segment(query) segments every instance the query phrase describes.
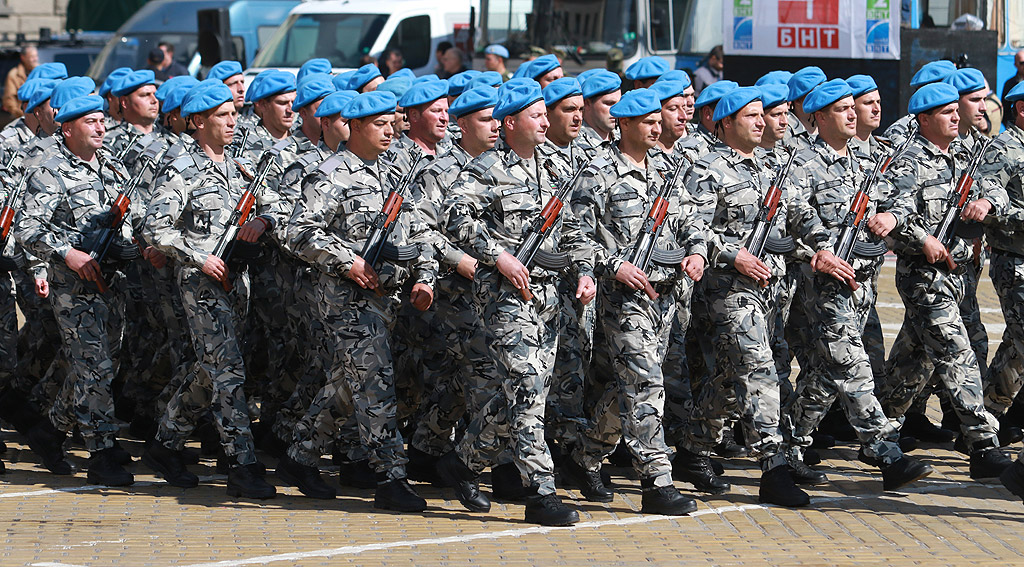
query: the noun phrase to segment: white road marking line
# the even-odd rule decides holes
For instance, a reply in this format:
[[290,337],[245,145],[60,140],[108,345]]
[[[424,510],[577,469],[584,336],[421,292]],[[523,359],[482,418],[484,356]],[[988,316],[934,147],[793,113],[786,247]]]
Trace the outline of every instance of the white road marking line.
[[[48,489],[0,494],[0,499],[8,498],[41,496],[62,493],[74,493],[92,491],[111,487],[100,485],[84,485],[77,487],[68,487],[53,489]],[[223,480],[227,478],[226,475],[212,475],[208,476],[202,476],[198,479],[203,482],[214,480]],[[163,480],[155,481],[143,481],[135,482],[132,486],[149,486],[157,484],[164,484]]]

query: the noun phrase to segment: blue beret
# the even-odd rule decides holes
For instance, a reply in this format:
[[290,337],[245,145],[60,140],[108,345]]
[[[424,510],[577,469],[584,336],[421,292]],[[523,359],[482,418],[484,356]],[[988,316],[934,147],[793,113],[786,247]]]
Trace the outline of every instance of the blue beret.
[[27,79],[48,79],[55,80],[68,78],[68,73],[64,63],[56,62],[48,62],[37,66],[28,74]]
[[31,113],[37,107],[51,97],[53,92],[59,81],[48,79],[32,79],[36,84],[34,89],[25,109],[26,114]]
[[526,73],[528,72],[531,65],[533,61],[527,61],[520,65],[513,73],[512,78],[522,78],[526,77]]
[[803,111],[810,114],[826,107],[844,98],[852,95],[852,89],[843,79],[832,79],[814,88],[811,92],[807,94],[803,102]]
[[146,69],[132,72],[122,77],[112,86],[111,93],[115,96],[125,96],[146,85],[155,85],[155,73],[151,70]]
[[342,111],[342,116],[347,119],[362,118],[382,114],[390,114],[395,112],[398,101],[392,93],[385,91],[371,91],[371,92],[359,94],[351,99],[345,106]]
[[181,75],[179,76],[171,77],[158,86],[155,95],[158,101],[163,102],[166,98],[168,92],[176,85],[183,82],[193,81],[198,84],[198,80],[188,75]]
[[480,74],[480,72],[475,70],[466,70],[453,76],[448,79],[448,96],[459,96],[466,88],[466,87],[471,80]]
[[828,79],[820,68],[815,66],[807,66],[794,73],[788,82],[788,86],[790,91],[789,98],[792,101],[800,98],[806,95],[814,88]]
[[500,87],[503,81],[502,75],[494,71],[485,71],[474,77],[466,86],[464,90],[470,90],[482,86],[488,86],[494,88]]
[[631,65],[626,69],[625,74],[626,78],[632,80],[642,80],[657,77],[671,69],[668,64],[663,58],[655,56],[648,56],[641,59]]
[[582,92],[585,99],[589,99],[593,97],[613,92],[621,88],[621,78],[615,73],[605,70],[600,70],[588,77],[582,85]]
[[954,86],[961,95],[975,92],[986,88],[985,78],[979,70],[974,68],[962,68],[945,78],[943,81]]
[[173,84],[163,102],[162,111],[168,113],[180,108],[185,96],[194,88],[201,83],[193,78],[192,82],[183,81]]
[[498,56],[504,59],[508,59],[510,56],[509,51],[504,46],[497,44],[492,44],[485,48],[484,53]]
[[582,95],[582,89],[577,79],[568,77],[563,77],[554,81],[544,88],[542,92],[546,106],[553,106],[562,100],[571,96]]
[[413,84],[398,102],[398,105],[404,108],[409,108],[431,103],[448,95],[448,83],[438,80],[436,81],[425,81],[417,84]]
[[50,104],[52,108],[59,109],[67,102],[72,99],[91,94],[97,88],[94,82],[90,77],[84,76],[72,77],[64,80],[55,86],[51,99]]
[[721,80],[705,87],[695,101],[695,108],[700,108],[707,105],[716,103],[726,94],[732,90],[736,89],[739,85],[735,82],[727,80]]
[[114,84],[122,77],[134,71],[128,67],[122,67],[117,69],[116,69],[109,74],[102,84],[99,90],[99,95],[105,97],[109,94]]
[[911,87],[916,88],[924,85],[941,81],[956,71],[956,67],[951,61],[945,60],[931,61],[920,68],[913,76],[910,83]]
[[657,95],[660,101],[664,101],[677,96],[681,96],[686,89],[688,85],[684,85],[681,81],[668,80],[670,81],[657,80],[649,89]]
[[253,91],[251,99],[253,103],[279,94],[292,92],[296,90],[295,76],[288,72],[284,71],[275,71],[269,74],[257,85],[249,87]]
[[689,75],[684,70],[671,70],[662,74],[655,82],[666,81],[674,81],[684,83],[684,89],[692,85],[692,81]]
[[104,101],[100,96],[90,94],[84,96],[78,97],[66,102],[58,112],[55,118],[56,122],[62,123],[70,121],[95,112],[103,112]]
[[618,102],[610,107],[610,113],[612,117],[619,118],[645,116],[652,113],[661,111],[661,101],[656,93],[650,89],[641,88],[632,90],[624,94]]
[[713,121],[717,122],[726,117],[731,116],[739,111],[744,107],[754,101],[760,100],[761,92],[758,87],[736,87],[724,95],[718,102],[713,115]]
[[908,106],[908,110],[910,114],[915,115],[959,100],[960,96],[956,88],[949,84],[944,82],[926,84],[916,91],[911,97]]
[[302,64],[296,76],[296,82],[300,83],[307,75],[314,73],[319,73],[330,74],[333,70],[330,61],[325,58],[313,58]]
[[443,81],[435,74],[427,74],[420,76],[412,80],[413,84],[417,84],[428,81]]
[[245,92],[244,97],[244,102],[252,102],[252,98],[259,86],[267,77],[277,72],[275,69],[266,69],[258,74],[251,82]]
[[347,90],[358,90],[377,77],[382,76],[377,66],[369,62],[356,70],[349,78]]
[[18,88],[17,95],[18,99],[23,102],[29,101],[37,88],[45,82],[53,80],[49,79],[29,79]]
[[393,93],[396,98],[400,99],[406,94],[413,84],[411,79],[404,76],[397,77],[393,75],[387,78],[384,82],[377,86],[377,90],[384,90]]
[[335,76],[333,80],[335,87],[339,90],[348,90],[348,84],[349,80],[355,73],[354,69],[353,71],[347,71],[339,74]]
[[215,79],[223,82],[224,81],[233,76],[242,74],[243,71],[241,63],[237,61],[221,61],[213,66],[207,75],[207,79]]
[[576,77],[577,80],[581,85],[585,83],[587,79],[603,69],[597,68],[591,68],[579,73]]
[[467,90],[454,101],[449,109],[449,114],[457,118],[464,116],[482,109],[493,107],[497,104],[498,96],[498,90],[492,87],[483,86]]
[[846,79],[847,84],[851,87],[854,98],[856,98],[874,91],[879,90],[875,81],[870,75],[857,74]]
[[180,116],[187,119],[190,115],[201,113],[217,107],[227,102],[233,101],[234,97],[230,89],[219,80],[205,81],[191,89],[185,96],[181,104]]
[[788,102],[788,98],[789,90],[786,84],[774,83],[776,84],[766,84],[756,87],[761,90],[761,98],[765,111],[780,105],[784,103]]
[[511,79],[503,84],[498,91],[498,97],[493,114],[494,118],[501,121],[506,117],[517,113],[538,101],[544,100],[540,84],[532,79],[521,78],[523,79]]
[[1013,102],[1024,99],[1024,82],[1021,82],[1016,85],[1009,91],[1005,94],[1004,98],[1008,101]]
[[787,85],[787,93],[788,91],[788,83],[794,74],[792,72],[781,70],[774,70],[776,71],[771,71],[762,76],[755,82],[755,86],[761,86],[771,84],[776,84]]
[[297,90],[296,98],[291,108],[296,111],[336,91],[330,76],[323,73],[308,75]]
[[341,91],[336,91],[324,98],[314,115],[316,117],[326,117],[340,114],[349,101],[360,93],[350,90],[343,90]]
[[526,71],[526,78],[535,79],[561,66],[556,56],[552,54],[548,54],[537,58],[530,62],[529,63],[530,67]]
[[396,78],[403,77],[407,78],[411,81],[415,79],[416,77],[414,73],[411,69],[407,68],[402,68],[389,75],[388,78]]

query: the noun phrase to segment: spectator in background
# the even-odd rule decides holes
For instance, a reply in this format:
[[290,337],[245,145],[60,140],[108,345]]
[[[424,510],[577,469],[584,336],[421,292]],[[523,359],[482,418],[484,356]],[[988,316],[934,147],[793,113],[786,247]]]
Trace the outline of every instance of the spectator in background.
[[154,78],[158,81],[166,81],[169,77],[163,69],[165,57],[165,52],[159,48],[154,48],[149,52],[147,60],[147,69],[153,70]]
[[436,46],[435,56],[437,63],[433,73],[443,78],[444,69],[443,64],[443,58],[448,49],[452,48],[453,44],[447,41],[442,41]]
[[1016,69],[1016,74],[1005,82],[1001,94],[1001,98],[1005,97],[1008,92],[1015,86],[1024,79],[1024,48],[1016,53],[1014,60],[1014,65]]
[[38,64],[38,53],[35,46],[26,46],[21,50],[19,63],[8,72],[2,99],[2,108],[16,119],[23,115],[20,102],[17,97],[17,90],[27,81],[27,76]]
[[506,61],[510,56],[509,51],[503,45],[495,44],[487,47],[484,51],[484,63],[486,70],[499,73],[502,77],[502,81],[507,81],[512,78],[512,74],[506,67]]
[[368,54],[363,54],[360,59],[360,66],[368,64],[372,64],[380,68],[379,64],[377,59],[372,56]]
[[626,92],[631,84],[625,77],[623,66],[623,61],[624,55],[621,49],[617,48],[611,48],[606,55],[606,69],[611,72],[617,74],[620,78],[623,92]]
[[385,79],[392,74],[405,66],[405,62],[403,54],[398,48],[393,47],[384,50],[381,55],[378,61],[378,66],[382,75]]
[[694,73],[693,85],[695,90],[695,94],[699,95],[703,88],[724,78],[723,72],[724,66],[724,53],[722,45],[717,45],[711,49],[703,64],[696,69]]
[[163,52],[164,56],[161,68],[168,78],[176,76],[188,75],[189,73],[186,67],[180,63],[176,61],[174,57],[175,51],[174,45],[167,42],[161,42],[157,45]]
[[464,52],[460,49],[456,47],[452,47],[444,52],[442,59],[442,74],[438,74],[440,78],[445,79],[449,78],[461,72],[466,71]]

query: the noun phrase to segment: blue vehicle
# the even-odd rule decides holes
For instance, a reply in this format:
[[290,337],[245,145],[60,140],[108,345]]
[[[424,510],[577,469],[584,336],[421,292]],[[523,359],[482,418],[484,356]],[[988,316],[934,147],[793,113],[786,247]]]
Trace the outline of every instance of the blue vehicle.
[[298,4],[298,0],[156,0],[148,3],[125,22],[100,53],[87,73],[99,83],[114,69],[125,66],[139,69],[146,68],[148,53],[163,41],[174,45],[175,60],[185,66],[192,75],[198,75],[201,65],[198,49],[199,39],[197,11],[209,9],[227,8],[230,19],[231,42],[235,53],[244,66],[248,66],[261,48],[286,18],[290,10]]

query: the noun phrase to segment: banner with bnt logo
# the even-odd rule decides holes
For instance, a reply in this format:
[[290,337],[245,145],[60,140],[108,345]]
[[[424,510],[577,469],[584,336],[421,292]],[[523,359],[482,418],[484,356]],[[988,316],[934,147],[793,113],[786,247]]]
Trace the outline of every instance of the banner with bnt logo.
[[739,55],[848,58],[857,59],[900,59],[899,32],[900,5],[888,0],[726,0],[723,4],[723,44],[726,54]]

